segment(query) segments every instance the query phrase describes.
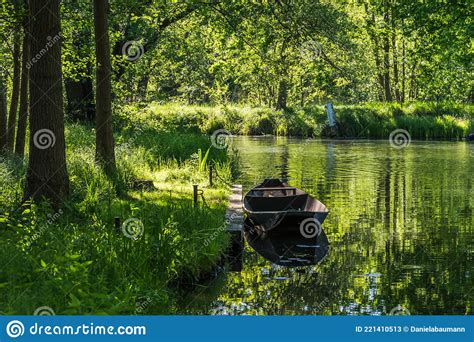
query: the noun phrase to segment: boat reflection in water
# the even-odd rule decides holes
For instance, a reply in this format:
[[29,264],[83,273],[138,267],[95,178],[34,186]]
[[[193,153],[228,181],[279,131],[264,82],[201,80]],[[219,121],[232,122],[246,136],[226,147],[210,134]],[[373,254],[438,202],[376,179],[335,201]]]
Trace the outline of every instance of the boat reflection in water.
[[289,226],[285,226],[284,229],[279,229],[274,232],[263,233],[258,229],[246,218],[244,228],[244,235],[247,242],[257,253],[266,259],[278,265],[290,267],[294,267],[314,265],[319,263],[327,256],[329,249],[329,242],[323,229],[320,230],[318,235],[307,237],[303,236],[300,232],[299,225]]

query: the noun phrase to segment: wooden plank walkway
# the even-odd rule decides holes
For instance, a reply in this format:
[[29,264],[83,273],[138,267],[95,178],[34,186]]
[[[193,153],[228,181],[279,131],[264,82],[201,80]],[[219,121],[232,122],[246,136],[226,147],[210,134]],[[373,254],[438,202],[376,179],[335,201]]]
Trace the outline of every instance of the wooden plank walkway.
[[243,265],[244,239],[243,235],[244,223],[243,202],[242,189],[242,185],[232,185],[231,192],[229,199],[229,204],[226,213],[225,218],[227,225],[227,230],[231,236],[231,242],[227,254],[227,260],[230,266],[230,271],[237,272],[241,272]]
[[242,185],[232,185],[231,192],[229,199],[229,204],[226,213],[227,230],[230,232],[242,232],[243,230],[244,217],[243,208]]

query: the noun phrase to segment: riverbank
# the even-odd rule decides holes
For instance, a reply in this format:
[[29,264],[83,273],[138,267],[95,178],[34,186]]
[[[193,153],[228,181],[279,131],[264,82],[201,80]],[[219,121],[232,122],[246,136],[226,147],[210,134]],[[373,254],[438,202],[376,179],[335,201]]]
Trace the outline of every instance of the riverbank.
[[[311,137],[324,137],[331,134],[326,124],[327,117],[323,106],[314,106],[277,111],[268,108],[239,106],[187,106],[176,104],[168,104],[162,105],[154,103],[140,109],[131,106],[127,108],[130,114],[137,115],[144,121],[151,120],[162,130],[169,132],[188,132],[210,134],[218,129],[224,129],[233,134],[246,135],[259,135],[268,134],[284,136]],[[468,133],[474,131],[474,105],[457,104],[413,103],[402,106],[396,103],[367,103],[356,105],[335,105],[338,127],[337,138],[366,138],[387,139],[394,129],[404,129],[408,131],[413,139],[422,139],[457,140],[465,138]]]
[[[157,131],[153,125],[132,116],[124,120],[119,116],[116,125],[116,154],[119,178],[114,185],[94,164],[94,128],[71,123],[66,125],[67,156],[70,179],[71,195],[60,211],[55,212],[45,204],[20,207],[27,163],[13,156],[0,156],[0,314],[32,315],[38,307],[48,306],[57,314],[148,314],[173,313],[179,290],[175,287],[184,274],[188,280],[212,270],[228,245],[228,233],[218,227],[223,225],[229,187],[224,183],[231,181],[232,163],[225,150],[213,149],[207,136],[192,134],[173,135]],[[198,209],[193,206],[192,183],[204,190],[204,204],[201,198]],[[213,188],[208,185],[208,169],[211,162],[220,177],[215,179]]]

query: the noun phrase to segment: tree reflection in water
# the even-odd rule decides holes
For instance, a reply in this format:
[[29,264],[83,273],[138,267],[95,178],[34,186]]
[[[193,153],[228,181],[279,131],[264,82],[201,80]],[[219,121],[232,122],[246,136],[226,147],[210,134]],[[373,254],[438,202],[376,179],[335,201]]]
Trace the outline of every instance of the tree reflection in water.
[[285,267],[267,260],[247,245],[243,271],[238,274],[228,273],[204,291],[191,294],[178,309],[180,313],[274,315],[312,314],[337,315],[385,315],[399,305],[413,314],[471,314],[474,296],[473,263],[474,245],[474,168],[469,145],[464,143],[413,142],[403,150],[391,149],[388,142],[310,141],[281,138],[257,138],[246,137],[233,139],[240,153],[242,175],[240,181],[247,190],[261,179],[281,176],[283,162],[291,185],[301,188],[322,201],[331,211],[324,224],[326,236],[331,243],[331,249],[324,261],[316,265]]

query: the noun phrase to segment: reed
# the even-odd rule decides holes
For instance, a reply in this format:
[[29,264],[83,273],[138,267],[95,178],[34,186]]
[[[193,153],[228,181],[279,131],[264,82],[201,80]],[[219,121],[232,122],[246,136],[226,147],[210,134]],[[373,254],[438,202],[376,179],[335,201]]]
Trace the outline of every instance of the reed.
[[[267,108],[234,105],[226,106],[186,106],[178,104],[158,104],[154,103],[136,113],[144,120],[152,120],[161,131],[168,132],[188,132],[210,134],[218,129],[225,129],[234,134],[247,135],[261,135],[265,134],[307,137],[326,137],[329,133],[326,123],[326,114],[323,105],[317,105],[298,108],[290,108],[284,111],[277,111]],[[473,105],[450,103],[413,103],[402,105],[395,103],[365,103],[353,105],[335,104],[335,109],[339,127],[338,134],[339,138],[363,138],[386,139],[394,129],[400,128],[408,130],[414,139],[463,139],[474,127]],[[127,109],[134,112],[134,106]]]

